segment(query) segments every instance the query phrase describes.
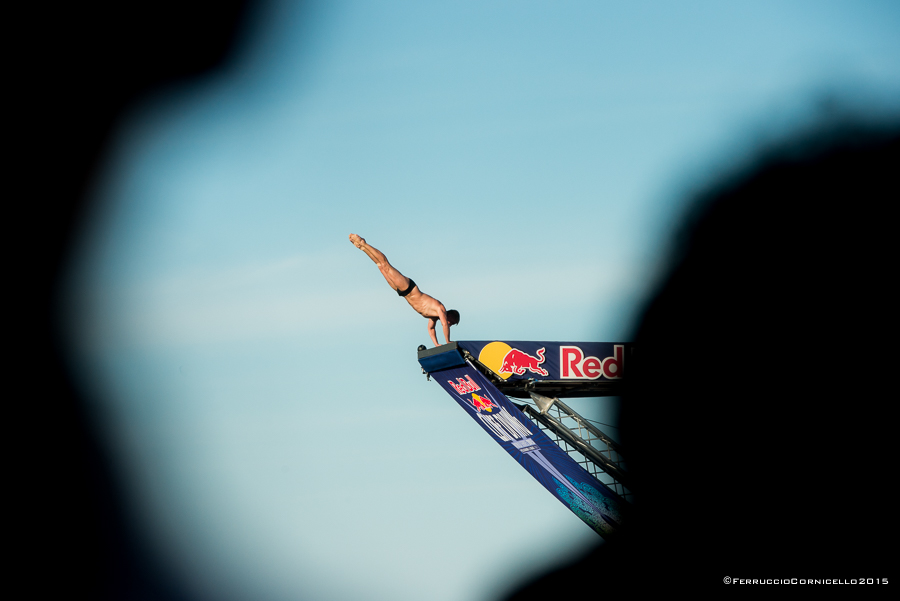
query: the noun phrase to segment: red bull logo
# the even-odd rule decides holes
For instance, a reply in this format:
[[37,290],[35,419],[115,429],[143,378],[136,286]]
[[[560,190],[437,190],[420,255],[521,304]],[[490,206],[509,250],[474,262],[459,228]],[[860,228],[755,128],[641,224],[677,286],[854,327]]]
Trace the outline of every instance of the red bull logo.
[[483,347],[479,354],[478,360],[503,379],[507,379],[514,375],[521,376],[528,372],[544,376],[548,376],[548,371],[540,366],[544,361],[545,348],[541,348],[536,352],[537,356],[533,356],[502,341],[489,342]]
[[477,411],[482,411],[493,412],[494,407],[498,408],[500,407],[488,398],[479,396],[473,392],[471,400]]
[[500,369],[500,373],[510,373],[518,375],[522,375],[527,371],[544,376],[548,376],[548,371],[539,366],[545,361],[545,348],[543,347],[536,351],[536,357],[530,355],[518,349],[511,348],[503,358]]
[[603,376],[609,379],[618,379],[622,377],[624,372],[624,345],[614,345],[614,356],[606,358],[602,360],[597,357],[591,356],[586,357],[580,347],[574,346],[560,346],[560,379],[587,379],[594,380]]
[[[528,427],[506,409],[488,398],[473,394],[471,401],[476,407],[475,417],[483,424],[486,429],[502,441],[507,442],[525,439],[535,434]],[[522,447],[516,446],[522,452],[538,449],[530,439]]]
[[448,382],[459,394],[467,394],[481,389],[471,378],[468,374],[464,378],[458,378],[456,383],[449,379]]

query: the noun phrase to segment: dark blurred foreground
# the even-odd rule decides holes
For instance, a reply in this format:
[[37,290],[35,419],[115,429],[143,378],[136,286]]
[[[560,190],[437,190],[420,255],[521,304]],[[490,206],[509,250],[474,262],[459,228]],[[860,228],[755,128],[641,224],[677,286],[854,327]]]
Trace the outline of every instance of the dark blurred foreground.
[[768,152],[753,168],[701,196],[679,244],[673,267],[644,314],[634,340],[641,360],[633,387],[623,401],[621,432],[638,496],[632,529],[620,540],[600,547],[577,562],[539,578],[512,595],[509,600],[589,597],[654,587],[725,586],[723,578],[888,578],[895,573],[893,461],[895,341],[896,220],[892,209],[900,195],[900,129],[844,125],[825,126]]
[[18,414],[6,422],[12,431],[14,562],[11,576],[27,590],[26,599],[182,599],[183,586],[173,581],[146,550],[111,466],[113,457],[98,435],[96,418],[72,381],[57,327],[57,295],[67,256],[107,142],[123,114],[143,98],[162,87],[205,76],[228,60],[233,42],[248,11],[249,0],[158,0],[137,2],[49,2],[14,8],[10,13],[12,78],[9,87],[12,163],[7,168],[9,190],[7,226],[12,226],[8,266],[16,280],[8,321],[12,334],[13,361],[10,381],[20,389],[11,400]]

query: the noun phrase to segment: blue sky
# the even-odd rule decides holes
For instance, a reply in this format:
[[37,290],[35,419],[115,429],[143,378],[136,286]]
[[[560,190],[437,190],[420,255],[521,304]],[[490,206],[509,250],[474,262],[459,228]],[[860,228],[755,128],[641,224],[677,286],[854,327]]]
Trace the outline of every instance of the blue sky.
[[[193,593],[209,599],[491,599],[520,579],[596,543],[596,536],[519,468],[417,367],[415,346],[429,343],[424,321],[391,291],[372,263],[346,240],[351,231],[362,235],[423,289],[462,313],[457,339],[626,340],[663,266],[688,194],[734,168],[766,141],[821,118],[831,98],[863,115],[897,114],[900,92],[900,8],[892,2],[418,2],[335,2],[304,7],[276,0],[257,15],[231,65],[209,78],[161,91],[124,118],[95,185],[95,203],[72,261],[70,329],[75,359],[94,397],[107,444],[152,545]],[[603,421],[615,421],[615,400],[582,401],[578,408]]]

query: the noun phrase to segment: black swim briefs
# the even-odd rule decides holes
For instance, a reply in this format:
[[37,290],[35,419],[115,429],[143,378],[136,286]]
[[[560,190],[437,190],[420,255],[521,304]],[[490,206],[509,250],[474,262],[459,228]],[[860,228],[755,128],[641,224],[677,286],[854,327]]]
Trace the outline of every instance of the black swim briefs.
[[397,292],[399,296],[404,297],[408,295],[416,285],[414,281],[410,278],[409,279],[409,284],[405,291],[401,291],[397,288]]

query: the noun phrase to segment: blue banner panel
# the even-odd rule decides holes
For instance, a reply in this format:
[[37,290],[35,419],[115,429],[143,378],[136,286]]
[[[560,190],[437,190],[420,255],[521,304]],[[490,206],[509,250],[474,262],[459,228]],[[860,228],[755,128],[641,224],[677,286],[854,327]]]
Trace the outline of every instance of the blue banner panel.
[[556,444],[532,422],[470,363],[464,366],[435,372],[430,374],[483,429],[538,481],[559,500],[602,536],[607,537],[621,528],[620,502],[616,495],[588,472]]
[[626,372],[626,343],[596,342],[546,342],[524,341],[459,341],[458,345],[499,376],[507,380],[602,381],[613,381],[622,379]]

